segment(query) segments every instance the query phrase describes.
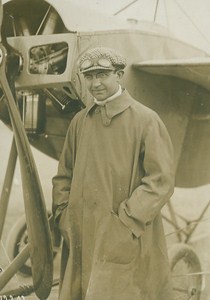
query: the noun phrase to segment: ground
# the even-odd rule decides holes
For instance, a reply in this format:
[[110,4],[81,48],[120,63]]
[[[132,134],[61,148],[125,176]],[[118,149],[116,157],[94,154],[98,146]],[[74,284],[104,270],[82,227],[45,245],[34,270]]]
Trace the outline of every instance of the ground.
[[[207,210],[194,233],[189,243],[197,254],[201,262],[203,277],[201,300],[210,300],[210,255],[209,251],[210,247],[210,209]],[[175,192],[172,198],[172,203],[177,213],[180,214],[189,220],[197,220],[203,209],[210,201],[210,184],[202,187],[191,189],[182,189],[176,188]],[[6,247],[6,242],[8,238],[8,235],[13,225],[21,217],[24,212],[24,207],[22,195],[21,180],[19,168],[19,165],[17,164],[9,205],[4,228],[1,247]],[[49,158],[36,150],[33,151],[38,171],[42,185],[47,207],[50,211],[51,207],[51,178],[56,173],[57,165],[57,161]],[[8,158],[12,139],[12,134],[0,121],[0,135],[1,139],[0,154],[0,188],[2,188]],[[172,247],[177,241],[177,237],[173,227],[164,220],[164,225],[167,243],[168,248]],[[54,277],[59,278],[59,253],[54,263]],[[57,300],[58,288],[57,286],[53,288],[48,300]],[[26,284],[31,278],[21,277],[19,275],[18,279],[21,285]],[[5,262],[2,251],[0,251],[0,264]],[[169,216],[167,206],[163,210],[164,215]],[[25,299],[38,299],[34,294]],[[180,219],[179,219],[181,227],[185,227],[184,222]]]

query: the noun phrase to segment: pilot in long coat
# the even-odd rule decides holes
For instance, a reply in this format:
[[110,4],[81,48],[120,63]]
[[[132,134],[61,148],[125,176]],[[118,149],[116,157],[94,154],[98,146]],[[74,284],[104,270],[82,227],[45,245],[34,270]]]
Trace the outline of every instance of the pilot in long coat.
[[60,300],[172,300],[169,265],[160,211],[163,206],[169,199],[173,191],[174,174],[172,145],[166,128],[156,113],[133,99],[126,90],[122,94],[112,101],[101,107],[94,104],[78,113],[71,122],[66,138],[58,169],[58,173],[53,179],[53,211],[64,239],[61,274],[60,295]]

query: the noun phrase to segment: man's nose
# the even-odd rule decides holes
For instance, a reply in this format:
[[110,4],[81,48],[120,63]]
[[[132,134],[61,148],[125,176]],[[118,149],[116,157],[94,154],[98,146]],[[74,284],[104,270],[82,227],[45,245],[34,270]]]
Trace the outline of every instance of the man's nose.
[[92,82],[92,86],[94,86],[95,87],[100,85],[101,83],[100,79],[95,76],[93,76]]

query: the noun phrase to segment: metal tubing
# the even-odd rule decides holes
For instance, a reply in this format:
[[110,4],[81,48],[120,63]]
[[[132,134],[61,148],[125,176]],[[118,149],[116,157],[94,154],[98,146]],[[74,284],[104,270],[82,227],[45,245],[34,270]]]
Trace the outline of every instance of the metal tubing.
[[[181,229],[180,228],[178,225],[174,209],[173,208],[171,201],[168,201],[167,205],[169,210],[172,221],[174,223],[174,227],[177,229]],[[176,234],[179,242],[183,241],[182,240],[181,235],[179,231],[177,231]]]
[[4,182],[0,199],[0,241],[1,239],[7,211],[10,194],[13,180],[14,174],[15,169],[17,160],[17,150],[14,138],[13,139],[9,157],[7,168],[5,176]]
[[189,232],[189,233],[185,241],[185,243],[189,242],[189,241],[191,237],[198,225],[200,221],[201,221],[209,207],[210,207],[210,201],[208,201],[208,202],[201,213],[199,217],[194,224]]
[[9,281],[17,272],[23,265],[29,257],[29,245],[26,245],[23,249],[14,259],[8,266],[0,275],[0,291],[4,288]]

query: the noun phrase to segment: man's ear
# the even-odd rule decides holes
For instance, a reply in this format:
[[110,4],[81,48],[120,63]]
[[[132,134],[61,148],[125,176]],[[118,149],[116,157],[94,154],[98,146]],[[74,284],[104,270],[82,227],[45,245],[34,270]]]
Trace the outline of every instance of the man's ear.
[[121,80],[124,74],[124,71],[123,70],[119,70],[115,73],[118,75],[118,79]]

